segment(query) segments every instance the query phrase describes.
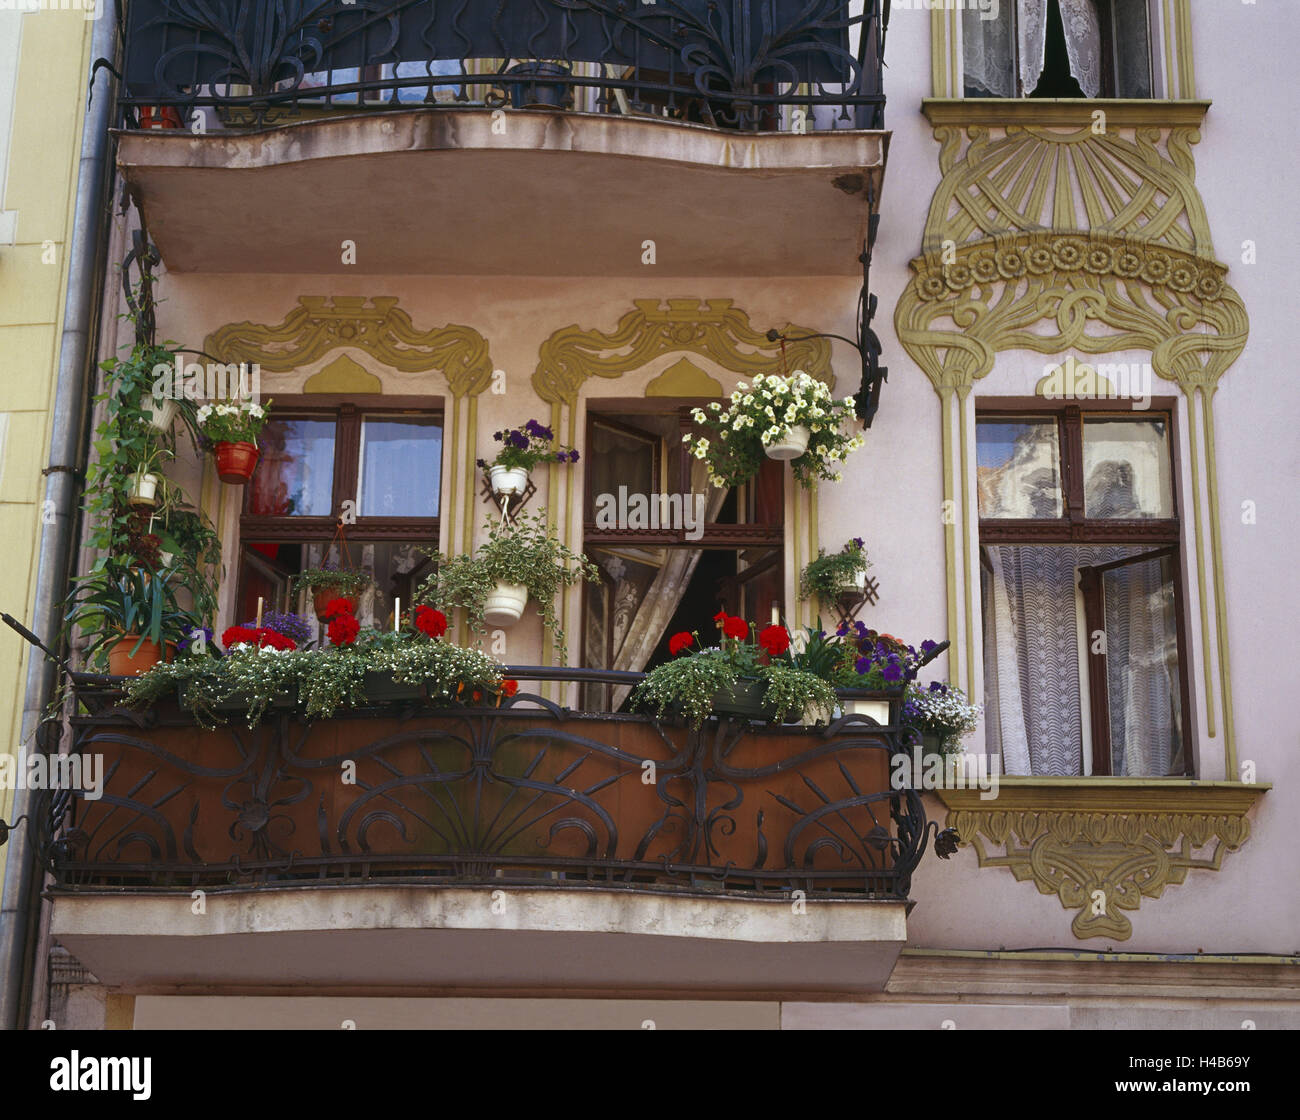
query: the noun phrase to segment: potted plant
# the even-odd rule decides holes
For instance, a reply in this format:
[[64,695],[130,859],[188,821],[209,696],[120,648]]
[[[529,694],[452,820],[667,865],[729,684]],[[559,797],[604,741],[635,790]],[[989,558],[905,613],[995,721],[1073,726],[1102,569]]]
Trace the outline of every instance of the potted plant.
[[[524,81],[508,82],[513,107],[517,109],[526,108],[561,109],[567,107],[570,102],[569,93],[563,81],[548,82]],[[568,79],[572,73],[568,65],[560,62],[535,60],[520,63],[506,70],[505,74],[518,77]]]
[[702,436],[684,435],[683,440],[696,458],[707,462],[711,482],[718,487],[735,487],[755,477],[764,457],[791,461],[795,479],[809,489],[819,479],[843,481],[837,466],[864,442],[861,435],[846,435],[842,427],[855,421],[854,398],[835,399],[825,384],[800,370],[788,375],[756,375],[751,386],[741,381],[726,407],[714,400],[706,409],[693,409],[692,418],[710,433]]
[[556,444],[552,430],[531,418],[522,427],[495,432],[492,437],[503,445],[492,461],[478,460],[478,466],[488,472],[492,492],[498,496],[521,496],[527,489],[530,471],[542,462],[576,463],[580,457],[577,450]]
[[[312,596],[314,612],[320,622],[328,622],[335,614],[342,613],[341,606],[346,605],[346,613],[355,615],[363,595],[373,583],[372,575],[363,571],[340,569],[327,561],[319,568],[309,568],[293,577],[291,583],[296,593],[306,592]],[[331,604],[337,605],[331,610]]]
[[114,676],[136,675],[174,653],[177,642],[189,635],[197,623],[192,615],[178,607],[172,582],[173,570],[149,571],[109,561],[87,575],[74,580],[74,589],[68,600],[69,609],[64,619],[65,627],[77,627],[93,636],[86,652],[88,663],[104,667]]
[[150,450],[136,465],[131,475],[127,500],[129,505],[136,509],[156,509],[160,503],[159,490],[163,489],[165,498],[166,481],[161,474],[159,463],[161,459],[171,457],[171,452],[165,448],[156,448]]
[[902,709],[901,726],[919,733],[924,752],[948,755],[960,749],[960,740],[975,730],[981,706],[970,704],[963,690],[946,682],[934,681],[925,686],[913,682],[908,684]]
[[482,634],[488,626],[505,627],[517,622],[530,596],[535,601],[545,628],[550,631],[562,663],[567,663],[567,646],[554,601],[559,590],[585,579],[594,582],[599,578],[595,565],[563,544],[548,528],[543,517],[537,515],[499,522],[487,519],[488,537],[474,554],[450,557],[434,554],[438,569],[417,589],[417,599],[449,608],[463,607],[475,631]]
[[256,441],[269,418],[269,408],[249,399],[204,405],[197,410],[196,422],[201,433],[213,444],[219,478],[227,484],[244,485],[251,480],[260,454]]
[[775,722],[789,718],[828,721],[836,699],[831,683],[802,667],[792,658],[790,636],[784,627],[775,624],[762,630],[721,610],[713,619],[721,632],[718,646],[701,648],[698,632],[681,632],[670,638],[669,651],[675,659],[653,669],[632,693],[635,705],[652,710],[659,718],[672,711],[697,728],[710,714]]
[[800,597],[806,600],[816,598],[823,606],[831,606],[844,595],[862,590],[865,585],[865,574],[871,563],[867,558],[862,538],[852,538],[840,552],[827,555],[824,550],[819,550],[818,556],[807,564],[800,575]]

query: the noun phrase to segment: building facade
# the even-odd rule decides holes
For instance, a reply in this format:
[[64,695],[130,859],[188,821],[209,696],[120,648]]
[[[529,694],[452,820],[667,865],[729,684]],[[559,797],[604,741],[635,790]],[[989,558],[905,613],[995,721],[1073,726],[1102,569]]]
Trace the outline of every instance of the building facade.
[[[460,772],[436,718],[407,711],[306,723],[291,713],[205,732],[177,714],[121,716],[109,682],[84,678],[66,749],[104,756],[104,797],[79,800],[48,846],[46,924],[30,1017],[123,1026],[684,1026],[798,1028],[1265,1028],[1297,1025],[1300,902],[1282,838],[1295,772],[1284,710],[1295,598],[1280,575],[1295,538],[1281,275],[1296,229],[1274,186],[1285,170],[1272,133],[1287,18],[1265,7],[1168,0],[1005,0],[979,4],[687,3],[629,13],[616,4],[521,5],[498,20],[472,6],[303,4],[260,33],[139,0],[125,6],[112,198],[97,358],[120,356],[144,339],[181,351],[175,383],[200,404],[236,368],[272,408],[252,483],[238,488],[182,438],[162,470],[215,527],[223,568],[213,630],[310,604],[292,576],[336,561],[370,573],[356,617],[383,630],[414,601],[434,561],[480,548],[501,513],[478,464],[497,453],[496,433],[535,419],[581,458],[536,469],[522,503],[600,574],[556,595],[556,631],[535,612],[481,636],[457,613],[448,639],[491,649],[535,700],[462,718]],[[693,738],[617,714],[632,677],[667,659],[667,638],[724,612],[818,630],[830,610],[799,594],[804,567],[863,537],[872,580],[841,616],[885,633],[951,643],[921,678],[951,681],[984,709],[956,772],[907,771],[906,791],[881,779],[896,738],[868,766],[860,722],[795,733],[711,723]],[[765,374],[798,370],[825,381],[870,421],[840,480],[806,488],[779,462],[727,493],[683,451],[693,409]],[[600,519],[621,491],[703,498],[697,525]]]

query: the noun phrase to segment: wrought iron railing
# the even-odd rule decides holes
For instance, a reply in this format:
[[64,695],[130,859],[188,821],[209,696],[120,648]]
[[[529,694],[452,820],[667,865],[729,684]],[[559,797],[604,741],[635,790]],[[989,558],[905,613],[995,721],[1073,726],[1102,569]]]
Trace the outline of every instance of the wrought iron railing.
[[187,122],[198,111],[215,110],[213,124],[235,127],[273,123],[317,109],[406,109],[424,106],[548,107],[609,114],[648,115],[741,129],[883,128],[883,0],[416,0],[131,0],[127,7],[123,99],[127,126]]
[[[204,730],[174,703],[139,712],[119,708],[118,681],[76,677],[81,713],[73,718],[73,752],[101,764],[98,798],[78,794],[48,847],[58,889],[189,889],[210,884],[305,885],[379,880],[771,893],[803,890],[810,896],[905,899],[929,831],[918,791],[893,787],[891,761],[907,744],[896,728],[851,715],[827,727],[766,727],[740,720],[708,720],[699,732],[636,715],[579,713],[523,691],[501,708],[432,709],[413,702],[378,704],[311,725],[300,721],[292,708],[276,712],[250,731],[239,716],[218,730]],[[517,679],[596,679],[600,672],[514,668]]]

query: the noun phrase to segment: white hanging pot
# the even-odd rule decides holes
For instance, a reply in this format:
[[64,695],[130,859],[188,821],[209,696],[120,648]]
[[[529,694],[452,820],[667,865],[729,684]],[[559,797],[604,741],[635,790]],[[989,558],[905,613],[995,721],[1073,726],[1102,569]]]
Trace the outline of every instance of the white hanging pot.
[[521,617],[528,600],[527,586],[498,582],[494,591],[487,596],[483,614],[483,621],[489,626],[507,627],[518,621]]
[[790,427],[784,438],[765,444],[764,449],[768,458],[781,461],[799,459],[807,450],[811,434],[809,428],[800,424]]
[[497,465],[493,465],[490,469],[489,473],[492,492],[499,497],[507,495],[518,496],[523,494],[528,486],[529,472],[527,468],[521,467],[509,468]]
[[159,480],[157,475],[145,472],[137,472],[133,477],[132,487],[129,496],[129,501],[134,505],[153,507],[158,504],[157,491]]
[[863,570],[859,570],[853,578],[853,586],[860,591],[865,591],[867,578],[867,573]]
[[179,408],[178,403],[175,399],[150,396],[148,406],[150,414],[149,421],[153,428],[163,431],[169,431],[172,427]]

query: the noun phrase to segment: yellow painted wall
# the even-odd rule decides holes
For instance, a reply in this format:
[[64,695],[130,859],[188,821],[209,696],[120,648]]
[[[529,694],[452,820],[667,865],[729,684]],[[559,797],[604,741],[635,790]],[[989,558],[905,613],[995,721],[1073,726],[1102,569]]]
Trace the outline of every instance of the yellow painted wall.
[[[92,24],[81,12],[50,9],[30,12],[0,11],[0,49],[16,67],[0,69],[0,132],[8,141],[0,146],[0,213],[0,251],[0,543],[0,608],[29,624],[35,592],[35,571],[53,402],[83,119]],[[0,750],[16,753],[19,747],[25,679],[31,648],[7,628],[0,629]],[[0,816],[10,820],[13,790],[0,790]],[[8,222],[13,222],[13,244],[2,234]]]

